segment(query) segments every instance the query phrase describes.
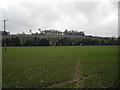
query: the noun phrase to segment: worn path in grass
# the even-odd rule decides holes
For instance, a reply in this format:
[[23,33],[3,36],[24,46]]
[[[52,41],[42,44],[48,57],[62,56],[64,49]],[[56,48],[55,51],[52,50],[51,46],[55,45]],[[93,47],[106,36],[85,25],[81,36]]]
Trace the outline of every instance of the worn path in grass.
[[[77,57],[78,57],[75,64],[75,68],[74,77],[72,79],[64,80],[59,82],[53,83],[51,83],[47,85],[44,86],[46,87],[53,86],[54,87],[58,86],[58,87],[67,83],[74,83],[74,87],[73,85],[74,88],[84,87],[85,80],[84,82],[84,80],[94,77],[99,76],[101,77],[101,75],[107,72],[110,73],[108,72],[113,71],[117,69],[118,68],[111,68],[110,70],[110,68],[103,70],[105,69],[98,71],[89,73],[85,75],[82,75],[81,66],[82,61],[81,63],[82,60],[83,62],[83,58],[81,58],[82,56],[82,52],[80,48],[79,49],[78,53]],[[98,65],[100,66],[103,64]],[[95,59],[94,63],[96,61]],[[101,63],[101,61],[98,62]],[[88,71],[90,69],[89,67]]]
[[75,71],[74,80],[75,84],[75,88],[78,88],[80,80],[80,70],[79,72],[80,60],[81,52],[79,50],[78,55],[78,60],[76,62]]
[[81,64],[80,63],[81,55],[82,51],[81,53],[79,48],[78,55],[78,59],[76,61],[75,67],[75,71],[73,79],[61,81],[62,82],[51,83],[47,85],[42,86],[44,87],[53,86],[62,84],[67,83],[75,83],[74,88],[79,88],[79,85],[83,83],[82,82],[83,78],[85,78],[85,77],[81,77],[80,73],[81,75],[81,73],[79,68]]
[[38,87],[43,87],[54,86],[66,83],[73,83],[71,82],[75,83],[75,84],[74,88],[78,88],[79,86],[80,81],[81,83],[82,77],[80,75],[80,70],[79,69],[80,63],[81,53],[79,48],[78,55],[78,59],[76,61],[75,67],[75,71],[73,79],[64,80],[59,82],[51,83],[49,83],[45,85],[40,86]]
[[76,61],[75,66],[75,70],[74,77],[72,79],[64,80],[57,82],[53,83],[49,83],[45,85],[39,86],[40,87],[45,87],[54,86],[66,83],[75,83],[75,84],[74,88],[78,88],[80,84],[80,82],[83,82],[80,80],[84,80],[82,78],[84,77],[81,77],[79,67],[80,67],[80,63],[81,53],[79,48],[78,55],[78,59]]
[[[80,77],[80,75],[79,70],[77,74],[76,72],[75,75],[73,79],[69,80],[59,81],[61,82],[49,83],[38,87],[45,87],[43,88],[52,86],[56,87],[54,86],[59,85],[67,83],[73,83],[71,82],[75,83],[75,87],[73,88],[79,88],[80,85],[83,84],[83,80],[90,77],[96,76],[100,74],[102,74],[106,72],[109,72],[113,70],[117,70],[116,69],[115,67],[114,69],[103,71],[95,73],[94,73],[87,75],[86,75],[82,77]],[[80,64],[79,63],[79,65],[80,65]]]

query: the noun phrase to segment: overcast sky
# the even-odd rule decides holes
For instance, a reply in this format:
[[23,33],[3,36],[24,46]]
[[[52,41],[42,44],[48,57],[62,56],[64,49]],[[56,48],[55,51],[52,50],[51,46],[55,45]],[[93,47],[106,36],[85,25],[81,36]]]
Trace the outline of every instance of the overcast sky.
[[[103,36],[118,36],[118,4],[117,0],[107,0],[62,0],[3,0],[1,1],[0,10],[2,10],[2,17],[0,14],[0,18],[9,20],[7,22],[7,31],[9,31],[12,33],[23,33],[21,32],[29,33],[30,28],[33,32],[38,32],[38,28],[41,28],[42,30],[49,29],[54,29],[64,31],[65,29],[72,30],[84,31],[86,35]],[[2,27],[0,27],[0,30],[2,30]]]

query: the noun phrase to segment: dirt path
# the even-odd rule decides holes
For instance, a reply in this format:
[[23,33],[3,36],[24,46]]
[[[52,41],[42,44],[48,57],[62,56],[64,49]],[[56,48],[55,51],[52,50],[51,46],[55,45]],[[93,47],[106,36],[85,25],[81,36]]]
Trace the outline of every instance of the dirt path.
[[80,76],[79,65],[80,67],[80,56],[81,54],[79,50],[78,57],[78,58],[75,65],[75,71],[73,79],[69,80],[65,80],[53,83],[47,83],[49,84],[38,86],[40,87],[44,87],[53,86],[61,84],[68,82],[74,82],[75,83],[75,87],[73,88],[78,88],[79,86],[79,82],[82,80]]
[[79,50],[78,56],[78,60],[76,61],[75,68],[75,72],[74,77],[75,87],[73,88],[78,88],[79,87],[79,83],[81,80],[79,67],[80,65],[80,58],[81,54]]
[[[75,72],[75,75],[73,79],[63,80],[62,81],[58,81],[58,82],[47,83],[49,84],[41,85],[41,86],[39,86],[39,88],[44,88],[49,86],[56,86],[56,85],[59,85],[64,83],[75,82],[76,84],[74,88],[78,88],[80,84],[79,83],[82,82],[83,80],[87,78],[92,77],[92,76],[96,76],[96,75],[102,74],[102,73],[109,72],[109,71],[116,70],[117,68],[111,69],[111,70],[105,70],[106,71],[96,72],[96,73],[92,73],[93,74],[85,75],[86,76],[80,77],[80,73],[79,72],[77,73],[77,72]],[[76,68],[77,70],[79,70]],[[80,64],[80,63],[79,63]],[[77,66],[76,67],[77,67]]]

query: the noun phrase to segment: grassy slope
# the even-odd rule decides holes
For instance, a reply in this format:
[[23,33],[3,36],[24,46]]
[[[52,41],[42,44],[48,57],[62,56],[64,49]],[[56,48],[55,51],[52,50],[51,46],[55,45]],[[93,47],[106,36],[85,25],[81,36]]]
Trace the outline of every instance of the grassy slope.
[[[8,47],[7,53],[6,51],[5,53],[3,49],[3,87],[41,87],[48,84],[48,88],[50,83],[55,85],[49,87],[73,87],[75,86],[75,82],[66,82],[64,81],[73,79],[75,72],[75,68],[76,62],[80,56],[80,63],[79,70],[78,68],[80,74],[79,77],[84,77],[84,76],[93,74],[98,72],[105,71],[105,70],[110,72],[108,72],[99,74],[86,78],[79,82],[79,87],[108,87],[114,82],[115,78],[117,75],[117,70],[115,71],[116,70],[109,71],[112,69],[117,67],[117,54],[118,54],[117,50],[117,46],[93,46],[77,47],[73,47],[69,46],[71,47]],[[61,82],[61,84],[56,84],[54,83],[58,83]],[[96,84],[95,81],[100,82]],[[99,81],[102,79],[102,82]],[[80,55],[78,55],[79,53],[80,51]],[[107,83],[103,83],[103,81],[105,82]]]

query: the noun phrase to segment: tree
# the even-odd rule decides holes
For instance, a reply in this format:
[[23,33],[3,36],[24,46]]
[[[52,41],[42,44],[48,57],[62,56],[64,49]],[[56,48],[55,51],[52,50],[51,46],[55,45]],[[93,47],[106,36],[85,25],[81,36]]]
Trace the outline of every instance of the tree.
[[11,46],[15,46],[15,38],[13,36],[11,39]]
[[35,35],[38,35],[38,32],[36,32]]
[[15,46],[21,46],[21,43],[19,37],[16,37],[15,40]]
[[21,43],[19,37],[14,38],[13,36],[11,39],[11,46],[21,46]]
[[64,34],[65,35],[67,35],[67,31],[68,33],[67,29],[65,29]]
[[42,38],[44,39],[39,40],[38,45],[41,46],[50,46],[49,41],[48,39]]
[[21,33],[24,35],[25,35],[25,32]]
[[41,29],[39,27],[38,31],[39,29],[40,35],[41,33]]
[[23,34],[22,41],[22,45],[24,45],[24,37],[25,33],[23,32],[22,36]]
[[28,30],[30,31],[28,32],[32,34],[32,30]]
[[38,40],[36,36],[34,39],[34,46],[37,46],[38,45],[38,41],[36,40]]
[[27,46],[34,46],[34,42],[32,40],[28,40],[26,41],[25,41],[24,45]]
[[4,31],[2,31],[2,35],[5,36],[6,35],[10,35],[10,32]]
[[85,36],[84,32],[79,32],[80,37],[81,36]]

